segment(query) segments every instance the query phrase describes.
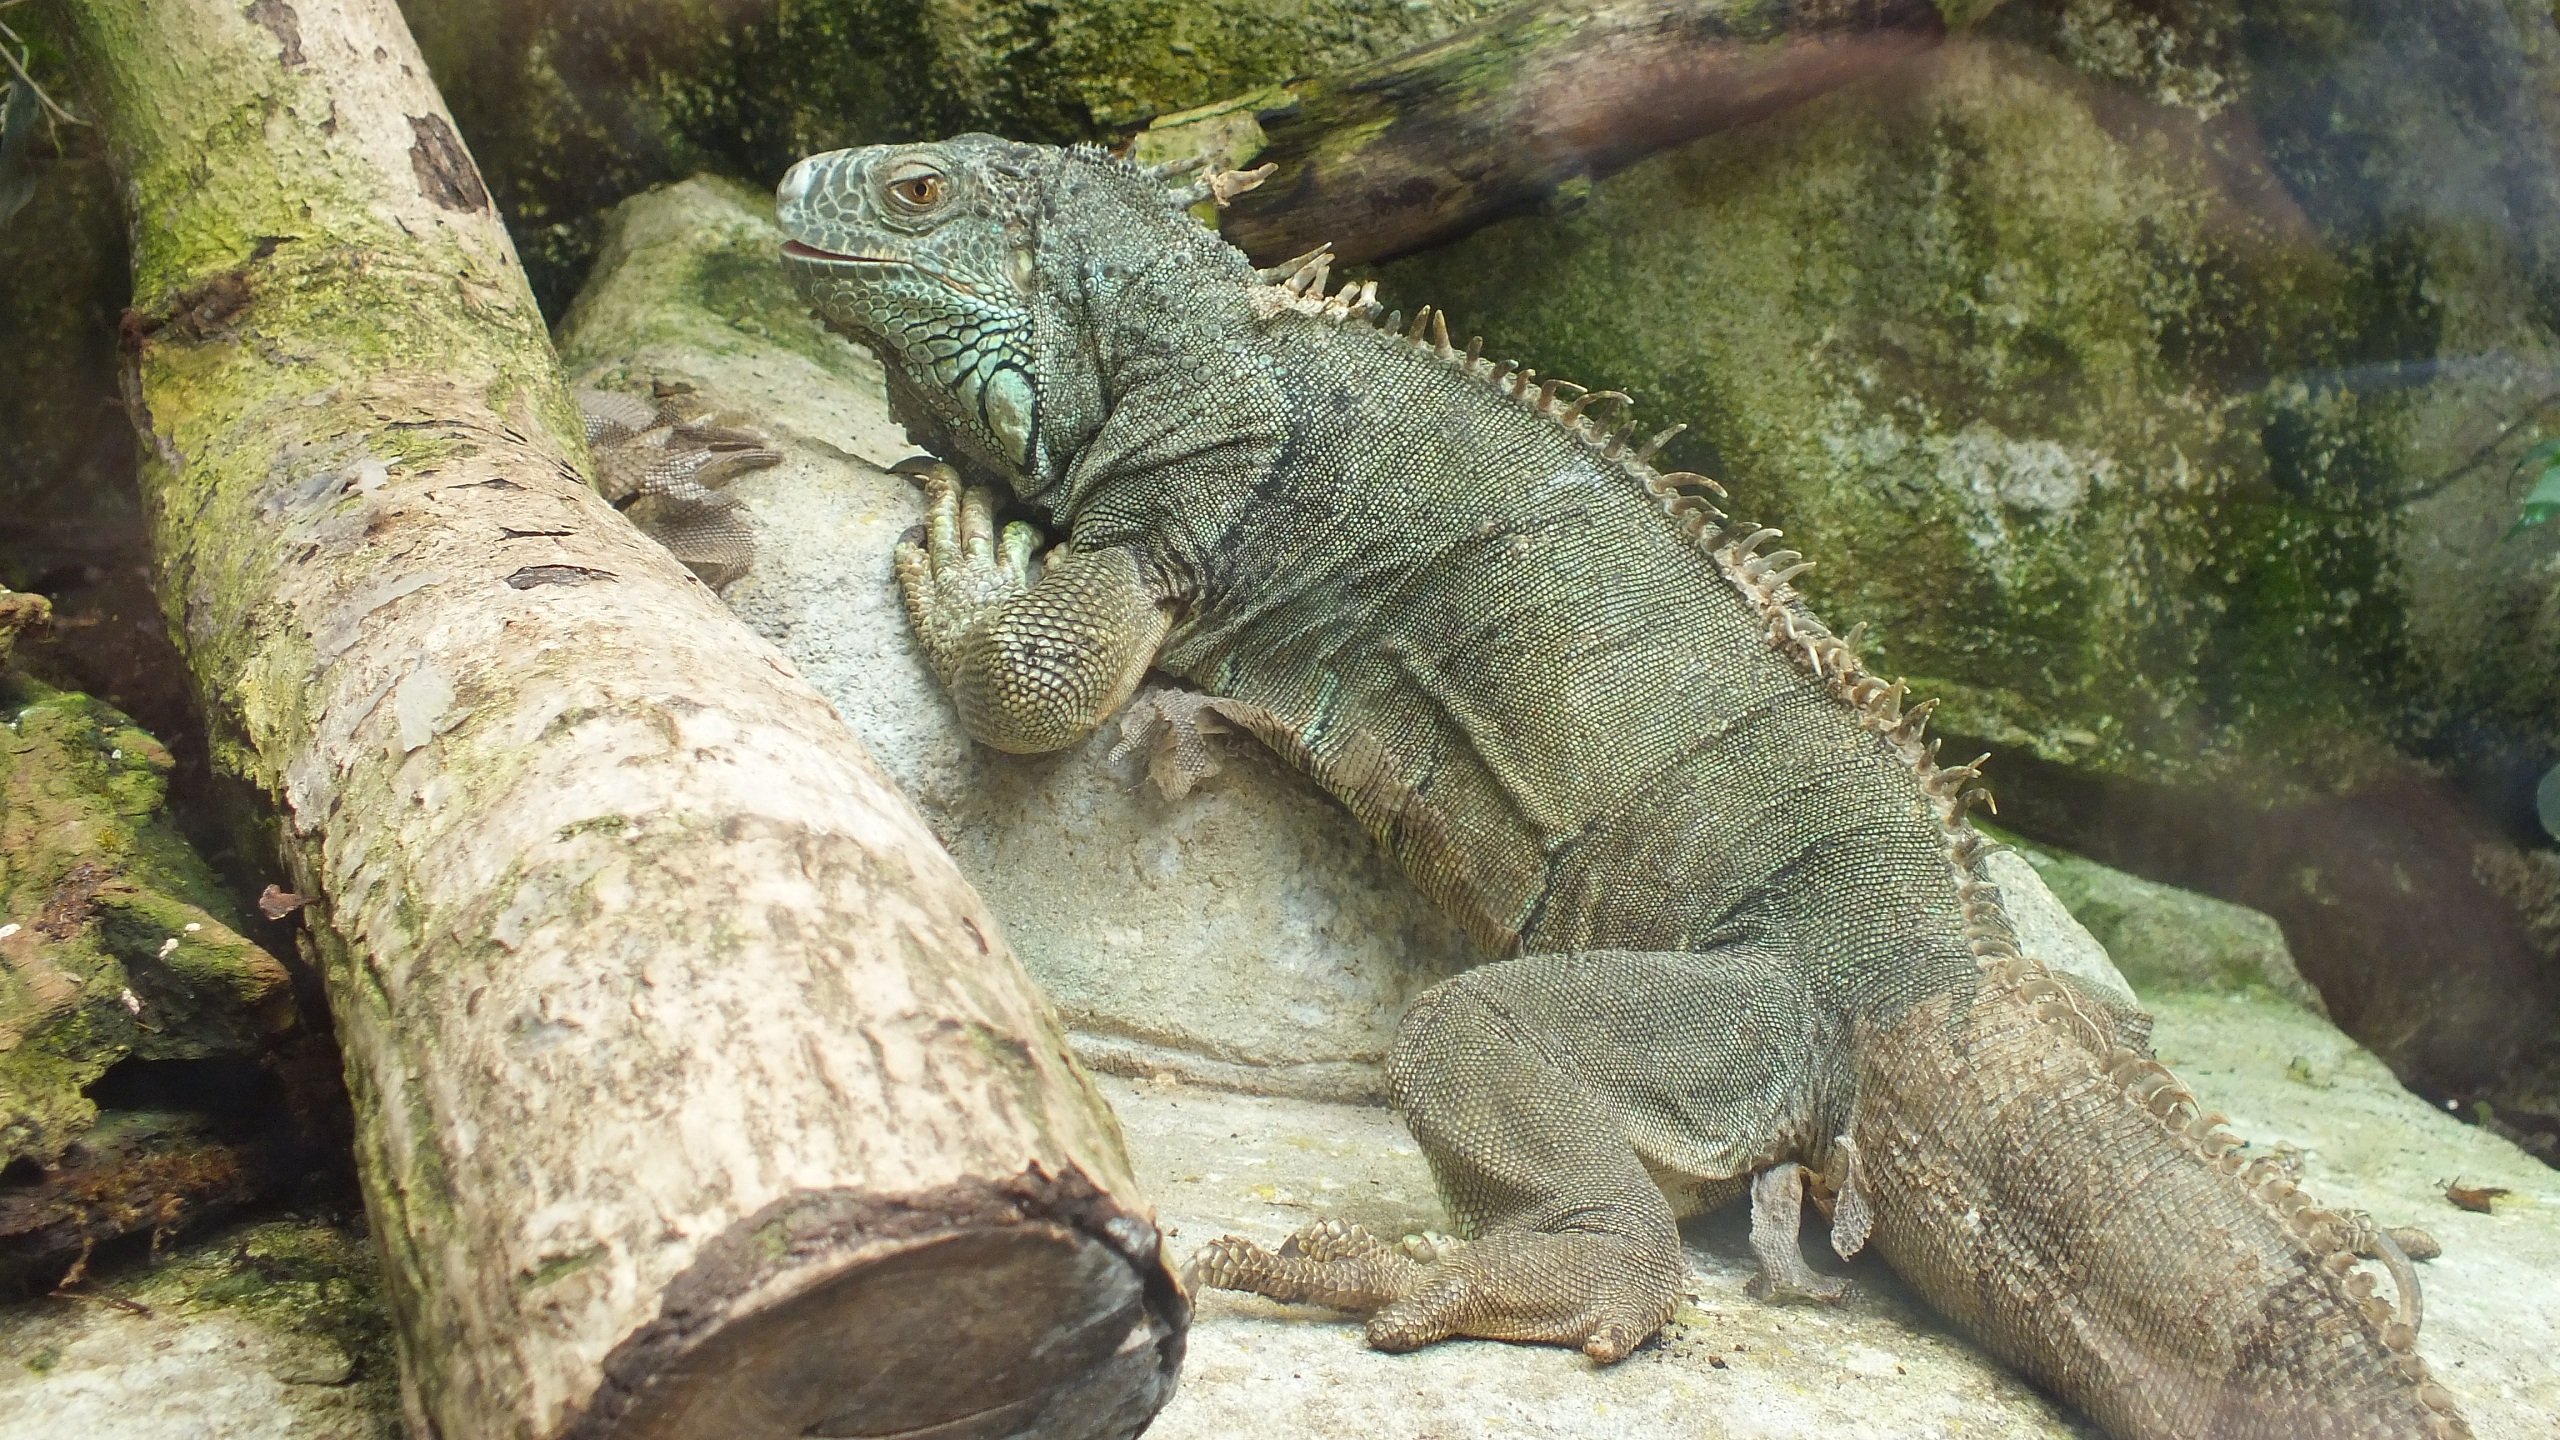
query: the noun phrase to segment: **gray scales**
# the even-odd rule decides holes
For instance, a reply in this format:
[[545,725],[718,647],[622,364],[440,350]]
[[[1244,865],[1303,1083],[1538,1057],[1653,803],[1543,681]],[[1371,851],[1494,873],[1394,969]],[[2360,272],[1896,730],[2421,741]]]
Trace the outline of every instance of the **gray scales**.
[[[1719,510],[1714,481],[1655,469],[1621,394],[1587,391],[1453,344],[1440,315],[1382,316],[1371,284],[1330,289],[1324,253],[1261,271],[1185,211],[1254,181],[1232,173],[1181,185],[1108,155],[973,137],[813,156],[779,190],[787,269],[823,319],[881,355],[897,415],[943,462],[916,465],[931,517],[896,565],[916,634],[972,736],[1011,752],[1061,749],[1125,709],[1124,745],[1155,745],[1158,781],[1177,791],[1213,763],[1204,733],[1242,728],[1314,776],[1500,961],[1441,985],[1410,1007],[1389,1062],[1389,1085],[1465,1238],[1386,1241],[1324,1222],[1273,1251],[1223,1238],[1194,1257],[1194,1282],[1366,1313],[1369,1343],[1400,1351],[1457,1335],[1563,1344],[1614,1362],[1669,1320],[1687,1278],[1674,1221],[1749,1191],[1762,1294],[1816,1300],[1837,1293],[1796,1248],[1804,1199],[1828,1210],[1840,1254],[1870,1246],[1979,1342],[2123,1437],[2456,1437],[2470,1431],[2415,1351],[2419,1290],[2402,1250],[2369,1220],[2313,1204],[2278,1157],[2255,1157],[2147,1052],[2147,1020],[2020,952],[1966,811],[1984,799],[1976,766],[1941,763],[1917,705],[1804,608],[1791,583],[1805,562]],[[1151,667],[1196,688],[1137,694]]]

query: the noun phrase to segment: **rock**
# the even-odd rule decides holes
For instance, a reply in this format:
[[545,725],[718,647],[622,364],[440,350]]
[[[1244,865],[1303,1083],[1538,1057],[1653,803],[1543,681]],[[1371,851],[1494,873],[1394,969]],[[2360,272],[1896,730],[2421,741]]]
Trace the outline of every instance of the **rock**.
[[121,1061],[203,1062],[228,1057],[252,1064],[295,1028],[296,1016],[287,970],[235,926],[245,924],[207,865],[185,842],[164,809],[169,752],[120,713],[92,698],[0,674],[0,958],[0,1162],[54,1166],[82,1138],[99,1109],[88,1093]]
[[169,1251],[146,1269],[116,1271],[56,1297],[0,1308],[0,1440],[401,1440],[397,1379],[377,1263],[366,1237],[326,1218],[301,1217],[230,1227]]
[[1464,936],[1420,899],[1341,810],[1248,740],[1225,751],[1223,772],[1174,802],[1138,785],[1137,762],[1109,765],[1110,730],[1076,751],[1024,761],[969,744],[910,640],[888,574],[890,549],[922,512],[914,488],[884,467],[914,451],[887,415],[877,363],[809,318],[773,263],[781,238],[762,194],[700,178],[629,202],[617,216],[597,277],[563,324],[559,345],[577,384],[644,392],[653,381],[686,383],[718,412],[766,431],[786,458],[730,487],[758,527],[758,563],[725,597],[827,694],[933,826],[1004,923],[1009,940],[1058,1005],[1088,1063],[1120,1074],[1172,1073],[1253,1090],[1340,1097],[1376,1094],[1379,1064],[1407,999],[1472,960]]
[[[1302,1433],[1414,1440],[1524,1434],[1606,1440],[1616,1437],[1821,1435],[1847,1440],[1950,1436],[2094,1440],[2096,1431],[1971,1347],[1873,1259],[1835,1262],[1817,1235],[1805,1247],[1816,1265],[1852,1280],[1851,1296],[1835,1307],[1770,1306],[1748,1299],[1747,1220],[1738,1206],[1685,1227],[1695,1287],[1664,1337],[1611,1370],[1551,1348],[1457,1341],[1403,1357],[1365,1350],[1356,1325],[1324,1312],[1217,1292],[1200,1298],[1182,1387],[1149,1433],[1164,1440],[1208,1440],[1268,1432],[1267,1416],[1289,1415]],[[2560,1333],[2560,1180],[2514,1146],[2432,1110],[2324,1020],[2262,989],[2243,994],[2149,993],[2159,1051],[2256,1148],[2290,1145],[2304,1152],[2305,1186],[2325,1203],[2365,1208],[2386,1224],[2418,1223],[2443,1243],[2444,1256],[2420,1267],[2427,1307],[2421,1349],[2484,1440],[2546,1436],[2560,1408],[2560,1373],[2547,1364],[2547,1336]],[[1383,1233],[1447,1227],[1422,1160],[1393,1116],[1374,1108],[1235,1096],[1185,1086],[1104,1082],[1178,1251],[1231,1231],[1270,1244],[1319,1216],[1341,1214]],[[2517,1192],[2492,1215],[2471,1214],[2447,1202],[2440,1181],[2453,1176]]]
[[[2442,37],[2403,33],[2439,9],[2385,0],[2318,0],[2243,38],[2235,7],[2208,1],[2163,20],[2148,6],[2083,1],[2018,8],[1892,75],[1661,155],[1593,186],[1582,202],[1494,227],[1387,269],[1381,298],[1433,304],[1545,372],[1634,391],[1650,414],[1694,426],[1668,453],[1729,483],[1740,515],[1778,524],[1824,564],[1807,585],[1823,610],[1870,620],[1882,661],[1908,672],[1957,730],[2083,773],[2329,789],[2407,753],[2560,744],[2560,534],[2504,538],[2517,510],[2506,470],[2530,443],[2534,378],[2560,362],[2560,317],[2534,298],[2553,266],[2537,215],[2560,219],[2560,174],[2533,114],[2502,94],[2495,122],[2460,112],[2518,63],[2519,34],[2551,29],[2466,0]],[[2322,66],[2333,97],[2357,96],[2364,170],[2348,172],[2300,111]],[[2287,149],[2266,150],[2250,120],[2283,127]]]
[[2261,912],[2148,880],[2078,857],[2030,845],[2004,835],[2067,911],[2103,949],[2133,988],[2146,996],[2172,992],[2266,992],[2326,1017],[2320,997],[2299,974],[2277,921]]

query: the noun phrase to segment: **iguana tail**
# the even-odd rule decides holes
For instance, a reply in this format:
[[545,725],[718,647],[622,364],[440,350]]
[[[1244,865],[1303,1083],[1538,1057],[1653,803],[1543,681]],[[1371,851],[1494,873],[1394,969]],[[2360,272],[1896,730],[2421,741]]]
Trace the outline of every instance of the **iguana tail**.
[[[1851,1123],[1875,1242],[1898,1273],[1994,1352],[2096,1419],[2118,1440],[2448,1440],[2472,1433],[2416,1352],[2417,1286],[2404,1257],[2367,1222],[2313,1205],[2274,1159],[2243,1160],[2239,1141],[2159,1064],[2112,1039],[2033,961],[1993,961],[1976,995],[1929,1002],[1859,1039],[1859,1089]],[[2397,1300],[2379,1297],[2367,1256],[2390,1267]]]

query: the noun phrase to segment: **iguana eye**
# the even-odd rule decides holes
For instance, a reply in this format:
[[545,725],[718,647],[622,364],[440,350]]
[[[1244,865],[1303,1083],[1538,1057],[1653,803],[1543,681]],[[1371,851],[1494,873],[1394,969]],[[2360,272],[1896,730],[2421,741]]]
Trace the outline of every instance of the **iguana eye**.
[[899,168],[888,182],[887,191],[892,203],[912,213],[922,213],[938,207],[946,198],[948,187],[946,176],[920,163]]

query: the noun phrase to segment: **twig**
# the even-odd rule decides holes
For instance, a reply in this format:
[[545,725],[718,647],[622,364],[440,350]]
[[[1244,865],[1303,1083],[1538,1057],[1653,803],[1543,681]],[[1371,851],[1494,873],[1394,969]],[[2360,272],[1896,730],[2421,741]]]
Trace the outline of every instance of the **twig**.
[[[4,61],[20,83],[24,84],[46,112],[50,121],[86,127],[91,123],[72,113],[53,100],[27,70],[25,61],[32,48],[15,30],[4,22],[0,22],[0,37],[5,37],[8,44],[18,47],[18,53],[13,56],[5,46],[0,46],[0,61]],[[0,9],[10,8],[22,0],[5,0]]]
[[56,1288],[48,1292],[48,1298],[68,1300],[84,1300],[107,1304],[120,1310],[146,1318],[152,1317],[154,1313],[151,1307],[108,1291],[71,1290],[66,1288]]
[[2542,412],[2560,399],[2560,391],[2554,391],[2534,401],[2465,459],[2446,471],[2392,498],[2392,508],[2404,507],[2431,497],[2488,462],[2516,432],[2535,420]]

